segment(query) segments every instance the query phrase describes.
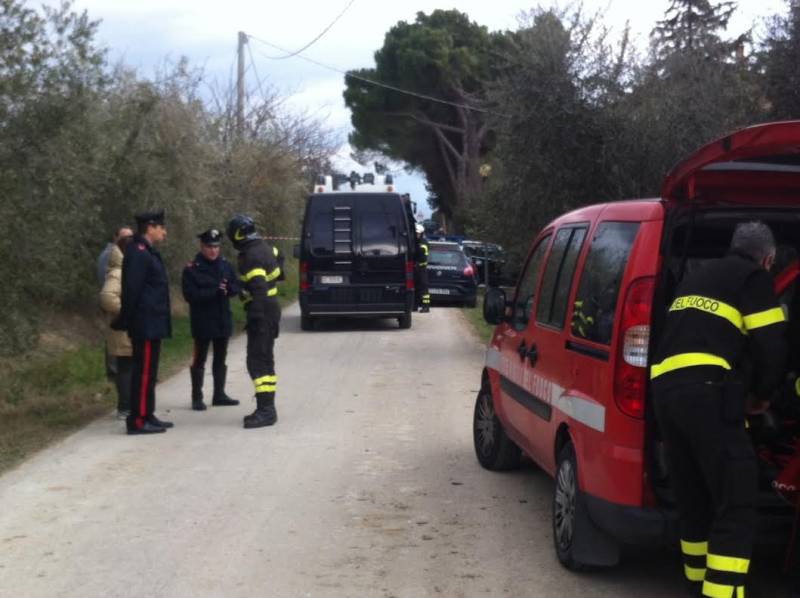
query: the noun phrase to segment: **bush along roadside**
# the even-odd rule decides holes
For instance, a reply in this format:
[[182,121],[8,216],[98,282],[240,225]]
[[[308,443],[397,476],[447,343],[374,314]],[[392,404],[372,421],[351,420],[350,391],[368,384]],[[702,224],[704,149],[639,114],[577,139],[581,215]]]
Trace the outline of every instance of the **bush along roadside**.
[[[117,404],[114,386],[106,379],[102,341],[94,343],[84,343],[74,348],[46,354],[33,352],[11,363],[0,364],[0,439],[0,472],[9,469],[37,451],[75,431],[98,417],[111,413]],[[173,336],[162,344],[160,375],[162,380],[175,374],[189,365],[193,342],[190,331],[188,315],[173,316]],[[297,298],[297,263],[290,258],[285,262],[286,281],[279,284],[279,299],[284,308]],[[232,302],[235,333],[242,333],[245,320],[244,311],[239,301]]]

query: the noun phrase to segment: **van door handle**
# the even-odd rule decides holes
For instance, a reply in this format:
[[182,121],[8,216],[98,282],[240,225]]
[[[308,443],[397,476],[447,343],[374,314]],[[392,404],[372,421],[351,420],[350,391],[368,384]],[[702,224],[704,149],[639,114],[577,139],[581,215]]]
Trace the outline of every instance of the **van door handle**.
[[538,350],[534,342],[531,346],[527,354],[529,361],[531,366],[535,366],[538,360]]
[[524,340],[520,343],[520,344],[518,348],[518,353],[521,359],[524,360],[528,353],[527,347]]

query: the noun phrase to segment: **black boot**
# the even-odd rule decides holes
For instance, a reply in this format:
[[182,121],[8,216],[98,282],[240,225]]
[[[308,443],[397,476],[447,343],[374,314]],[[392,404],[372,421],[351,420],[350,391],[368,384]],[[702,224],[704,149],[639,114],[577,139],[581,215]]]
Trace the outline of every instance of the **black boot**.
[[191,398],[192,400],[192,409],[198,411],[206,410],[206,406],[203,401],[203,394],[202,390],[203,384],[204,370],[201,368],[190,367],[190,371],[192,390]]
[[257,403],[257,409],[251,414],[244,417],[244,429],[255,428],[270,426],[276,423],[277,419],[277,414],[274,403],[274,393],[270,392],[257,393],[256,397]]
[[212,406],[234,406],[239,404],[239,401],[227,396],[224,390],[226,381],[227,367],[223,365],[223,366],[212,369],[214,388],[214,392],[212,400]]

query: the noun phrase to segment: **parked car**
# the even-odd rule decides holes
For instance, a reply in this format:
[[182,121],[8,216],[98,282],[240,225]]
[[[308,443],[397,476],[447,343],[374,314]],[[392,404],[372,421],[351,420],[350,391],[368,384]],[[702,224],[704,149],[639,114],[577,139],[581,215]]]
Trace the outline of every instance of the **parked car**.
[[488,282],[489,286],[499,286],[505,281],[503,276],[506,260],[506,254],[502,247],[497,244],[470,240],[465,240],[461,244],[465,253],[473,265],[475,271],[478,284],[486,284],[487,273],[488,271]]
[[[780,246],[800,246],[800,125],[800,121],[751,127],[709,144],[677,166],[665,180],[660,199],[615,202],[586,207],[564,215],[547,225],[535,238],[512,296],[491,288],[485,297],[484,316],[497,327],[490,342],[474,413],[473,432],[476,455],[482,466],[493,471],[516,468],[523,453],[555,479],[553,494],[553,541],[558,560],[568,568],[616,565],[622,544],[650,545],[677,541],[676,518],[664,447],[651,409],[648,379],[649,357],[662,331],[666,311],[683,276],[705,261],[725,254],[736,224],[757,218],[770,225]],[[759,531],[763,540],[785,541],[792,514],[771,487],[776,472],[765,464],[761,472]],[[787,305],[790,322],[800,319],[800,307]],[[753,436],[761,454],[765,439]],[[797,351],[800,338],[790,339]]]
[[429,291],[432,303],[453,302],[459,302],[468,307],[475,308],[477,299],[477,282],[474,268],[458,243],[452,242],[429,242],[428,277]]
[[410,328],[413,308],[415,304],[413,274],[414,245],[413,218],[410,208],[394,190],[391,178],[387,177],[382,185],[358,184],[356,177],[349,178],[350,186],[341,185],[341,191],[334,191],[329,177],[321,177],[308,199],[301,234],[301,243],[295,254],[300,260],[299,298],[302,330],[312,330],[317,320],[335,318],[397,318],[400,328]]

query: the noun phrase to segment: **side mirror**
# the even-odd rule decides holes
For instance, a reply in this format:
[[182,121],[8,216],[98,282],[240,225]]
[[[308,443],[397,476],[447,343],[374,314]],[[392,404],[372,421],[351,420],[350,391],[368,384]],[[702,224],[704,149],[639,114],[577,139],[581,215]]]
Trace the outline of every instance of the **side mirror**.
[[483,315],[487,323],[497,325],[507,320],[506,315],[507,300],[505,292],[501,289],[497,288],[489,288],[484,298]]
[[293,257],[296,259],[300,259],[301,255],[301,249],[299,244],[297,244],[293,246]]

